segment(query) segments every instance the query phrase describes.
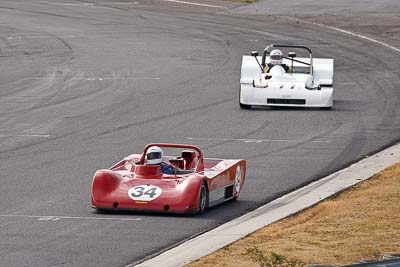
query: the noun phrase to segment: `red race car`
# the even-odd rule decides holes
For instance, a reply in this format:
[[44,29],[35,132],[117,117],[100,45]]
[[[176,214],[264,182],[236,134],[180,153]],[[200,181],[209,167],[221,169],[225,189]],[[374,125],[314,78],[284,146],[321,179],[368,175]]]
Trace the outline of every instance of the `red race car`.
[[[201,213],[207,208],[238,197],[244,185],[246,170],[246,160],[228,160],[204,158],[201,150],[197,146],[181,144],[159,144],[147,144],[142,154],[132,154],[116,164],[109,169],[99,170],[95,173],[92,184],[91,201],[92,207],[98,210],[130,210],[180,213]],[[175,156],[164,156],[163,150],[173,151]]]

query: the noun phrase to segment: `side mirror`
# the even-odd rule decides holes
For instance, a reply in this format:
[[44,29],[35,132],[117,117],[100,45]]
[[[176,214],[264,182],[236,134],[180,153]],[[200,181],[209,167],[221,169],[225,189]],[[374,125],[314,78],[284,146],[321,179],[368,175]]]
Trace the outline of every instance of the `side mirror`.
[[296,57],[296,53],[294,52],[290,52],[289,51],[288,56],[292,58]]

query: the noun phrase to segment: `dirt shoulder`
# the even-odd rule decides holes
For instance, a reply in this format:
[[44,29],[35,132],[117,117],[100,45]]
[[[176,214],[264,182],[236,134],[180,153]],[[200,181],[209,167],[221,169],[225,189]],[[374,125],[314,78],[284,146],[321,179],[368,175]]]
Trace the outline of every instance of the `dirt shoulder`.
[[381,259],[384,254],[400,254],[400,162],[369,179],[345,191],[333,198],[326,200],[315,206],[305,211],[270,225],[228,246],[189,265],[190,267],[201,266],[266,266],[274,262],[283,262],[273,266],[299,266],[312,264],[335,265],[351,264],[363,260],[374,260]]

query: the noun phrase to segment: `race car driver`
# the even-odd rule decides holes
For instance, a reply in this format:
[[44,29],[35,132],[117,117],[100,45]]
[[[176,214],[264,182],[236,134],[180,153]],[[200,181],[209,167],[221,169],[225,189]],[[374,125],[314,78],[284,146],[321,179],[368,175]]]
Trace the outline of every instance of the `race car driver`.
[[170,165],[164,162],[163,161],[163,152],[161,148],[157,146],[153,146],[149,148],[146,153],[146,164],[149,165],[160,165],[161,169],[163,174],[174,174],[175,172],[173,166]]
[[265,73],[268,73],[274,66],[279,65],[283,67],[286,73],[287,72],[288,72],[290,68],[285,64],[282,63],[283,59],[283,55],[282,51],[278,49],[275,49],[271,51],[269,57],[270,55],[270,63],[266,64],[263,69],[264,74]]

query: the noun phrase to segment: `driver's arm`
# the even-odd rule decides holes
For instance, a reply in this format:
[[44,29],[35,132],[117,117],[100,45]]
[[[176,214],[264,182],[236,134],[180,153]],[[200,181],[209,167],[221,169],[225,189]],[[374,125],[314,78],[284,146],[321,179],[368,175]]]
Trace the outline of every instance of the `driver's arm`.
[[285,72],[290,73],[292,73],[292,68],[289,66],[285,64],[282,64],[282,66],[285,70]]
[[162,173],[165,174],[171,174],[171,175],[176,173],[176,171],[174,167],[174,166],[171,165],[167,163],[163,162],[161,164]]

